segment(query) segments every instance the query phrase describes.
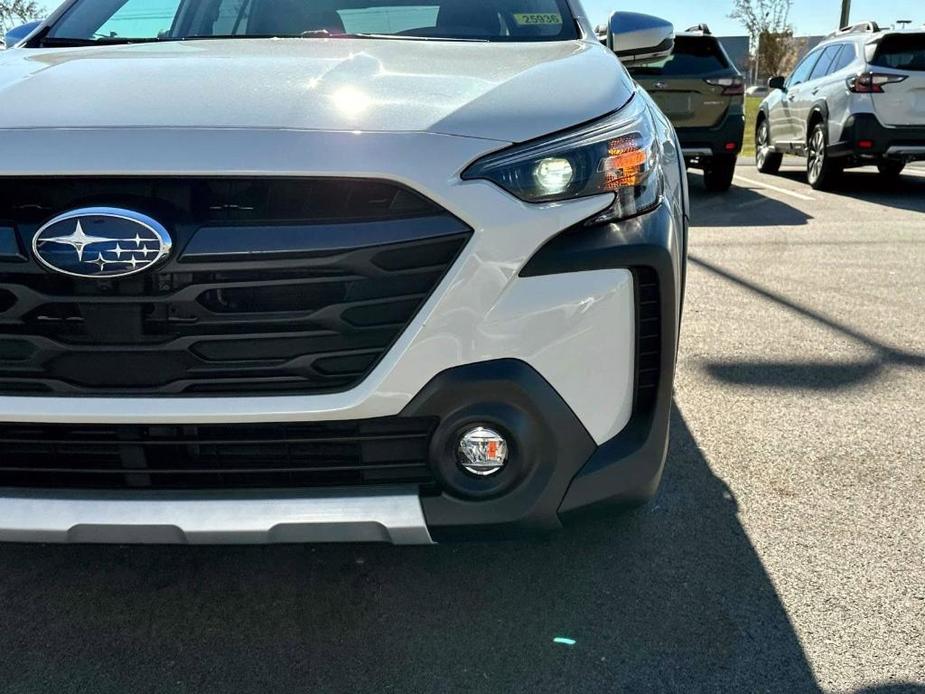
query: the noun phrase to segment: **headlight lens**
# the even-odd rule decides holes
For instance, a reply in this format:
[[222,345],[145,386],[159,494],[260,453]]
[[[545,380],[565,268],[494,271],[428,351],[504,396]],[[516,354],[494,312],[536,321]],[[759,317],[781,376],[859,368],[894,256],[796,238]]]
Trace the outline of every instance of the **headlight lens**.
[[523,201],[534,203],[558,201],[610,193],[616,194],[613,206],[590,221],[601,222],[633,216],[657,206],[661,194],[659,168],[660,151],[653,121],[644,100],[637,95],[621,110],[587,126],[540,141],[516,146],[478,161],[463,173],[463,179],[485,179],[495,183]]
[[567,190],[574,177],[574,168],[568,159],[559,157],[547,157],[539,161],[534,167],[534,178],[539,189],[547,194],[553,195],[562,193]]

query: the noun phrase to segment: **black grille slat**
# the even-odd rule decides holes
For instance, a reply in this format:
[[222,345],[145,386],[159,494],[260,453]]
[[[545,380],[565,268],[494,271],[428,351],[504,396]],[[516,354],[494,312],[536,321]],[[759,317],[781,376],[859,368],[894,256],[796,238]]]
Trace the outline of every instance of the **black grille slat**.
[[[336,465],[301,467],[265,467],[218,469],[206,468],[188,470],[182,469],[160,469],[138,468],[139,472],[146,475],[170,475],[177,476],[234,474],[243,475],[266,474],[280,474],[318,472],[324,473],[342,471],[346,464]],[[0,475],[23,473],[32,475],[59,474],[63,473],[85,475],[122,475],[130,468],[116,470],[109,468],[72,468],[68,467],[46,468],[4,466],[0,471]],[[380,470],[389,470],[419,468],[421,463],[383,463],[385,464],[364,465],[362,469],[364,473]]]
[[369,420],[281,424],[197,425],[70,425],[0,424],[0,486],[12,487],[149,488],[157,489],[260,488],[312,487],[333,484],[371,484],[385,481],[429,484],[433,482],[427,461],[430,439],[437,424],[436,418],[388,418]]
[[[0,309],[3,313],[3,322],[9,322],[9,317],[21,317],[38,306],[74,303],[109,305],[134,304],[149,306],[183,303],[193,304],[204,295],[216,291],[224,291],[296,287],[316,285],[356,283],[371,279],[358,275],[326,275],[273,279],[273,270],[265,269],[263,279],[215,281],[201,281],[170,294],[121,295],[97,294],[66,295],[40,292],[22,283],[45,278],[24,275],[18,276],[4,273],[3,280],[5,287],[3,291],[11,297]],[[441,274],[446,265],[435,267],[430,266],[388,273],[384,278],[393,275],[403,277],[410,275],[425,275],[419,283],[433,280],[432,276]]]
[[[418,434],[398,434],[389,436],[359,435],[351,437],[285,438],[284,442],[291,445],[304,444],[321,444],[399,441],[426,439],[428,434],[420,433]],[[229,438],[220,440],[204,438],[200,439],[180,435],[176,438],[169,440],[148,439],[144,441],[144,446],[170,446],[193,445],[203,446],[240,445],[259,445],[265,443],[266,439],[250,438]],[[80,446],[107,446],[113,443],[111,439],[102,438],[86,439],[82,438],[70,439],[44,439],[38,443],[36,439],[14,434],[6,435],[2,439],[4,446],[12,446],[22,444],[34,447],[39,444],[50,446],[71,446],[78,442]],[[7,453],[12,449],[6,448]]]
[[6,181],[0,191],[0,219],[18,222],[41,222],[59,212],[81,207],[106,204],[134,209],[141,204],[147,204],[163,214],[173,210],[201,223],[283,223],[359,221],[418,216],[432,212],[436,206],[412,191],[384,181],[334,178],[277,178],[97,177],[21,177]]
[[[366,376],[421,308],[466,243],[471,231],[436,205],[399,186],[387,182],[342,180],[102,179],[0,179],[0,224],[11,224],[25,248],[41,224],[55,214],[88,205],[124,206],[153,216],[166,225],[174,237],[175,257],[161,267],[134,277],[108,280],[76,279],[44,271],[35,263],[0,263],[0,393],[76,395],[166,395],[309,393],[333,392],[353,387]],[[219,224],[208,237],[222,246],[210,256],[207,242],[198,241],[196,256],[185,260],[183,250],[198,233]],[[303,247],[286,255],[277,251],[307,240],[326,246],[317,252]],[[363,245],[342,248],[352,238]],[[278,250],[263,254],[261,244]],[[237,196],[249,204],[228,202]],[[285,240],[274,239],[275,229]]]

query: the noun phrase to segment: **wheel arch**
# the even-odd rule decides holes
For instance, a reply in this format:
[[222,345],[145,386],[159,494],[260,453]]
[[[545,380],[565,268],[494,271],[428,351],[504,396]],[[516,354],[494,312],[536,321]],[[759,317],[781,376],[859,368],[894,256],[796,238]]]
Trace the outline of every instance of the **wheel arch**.
[[824,100],[820,100],[815,103],[811,107],[807,121],[806,136],[806,141],[808,141],[816,124],[826,124],[829,120],[829,113],[827,104]]

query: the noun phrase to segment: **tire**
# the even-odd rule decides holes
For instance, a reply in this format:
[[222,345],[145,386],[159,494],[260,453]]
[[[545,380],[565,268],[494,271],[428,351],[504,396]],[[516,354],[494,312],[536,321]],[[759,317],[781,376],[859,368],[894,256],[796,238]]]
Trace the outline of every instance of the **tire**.
[[828,142],[826,125],[820,122],[815,124],[810,133],[807,143],[807,180],[812,188],[818,190],[829,190],[837,180],[844,169],[829,157],[827,152]]
[[756,128],[755,138],[756,150],[756,168],[760,173],[771,174],[776,174],[780,169],[783,159],[783,155],[772,148],[769,127],[767,119],[763,118],[758,124]]
[[888,179],[895,179],[899,177],[905,168],[905,162],[899,161],[886,160],[878,163],[877,167],[881,176]]
[[735,172],[736,162],[736,156],[723,156],[714,158],[705,163],[704,168],[704,184],[707,191],[712,192],[727,192],[731,186]]

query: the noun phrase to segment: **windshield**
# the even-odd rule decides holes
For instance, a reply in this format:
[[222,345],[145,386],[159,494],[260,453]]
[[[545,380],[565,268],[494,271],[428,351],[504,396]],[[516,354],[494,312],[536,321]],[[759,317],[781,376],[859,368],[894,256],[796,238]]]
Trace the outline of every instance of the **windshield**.
[[44,42],[101,43],[219,38],[301,37],[306,38],[359,37],[501,41],[565,40],[578,38],[577,26],[565,0],[381,0],[373,2],[360,0],[79,0],[50,31]]

